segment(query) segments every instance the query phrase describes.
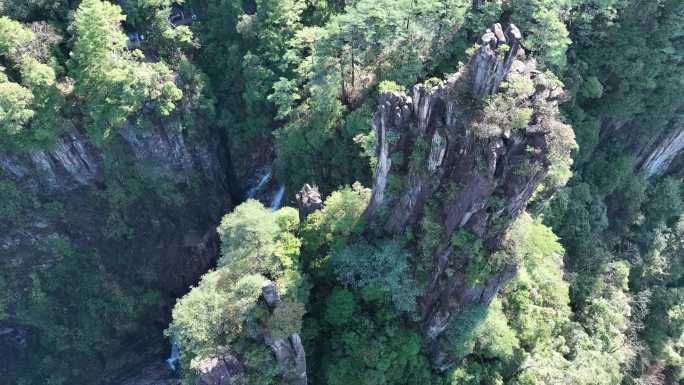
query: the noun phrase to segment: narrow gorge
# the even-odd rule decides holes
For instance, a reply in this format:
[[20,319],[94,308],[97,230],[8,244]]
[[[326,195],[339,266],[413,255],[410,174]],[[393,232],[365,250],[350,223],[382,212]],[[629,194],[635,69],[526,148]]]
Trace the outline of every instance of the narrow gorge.
[[680,0],[493,0],[0,0],[0,384],[18,385],[684,385],[684,102],[684,3]]

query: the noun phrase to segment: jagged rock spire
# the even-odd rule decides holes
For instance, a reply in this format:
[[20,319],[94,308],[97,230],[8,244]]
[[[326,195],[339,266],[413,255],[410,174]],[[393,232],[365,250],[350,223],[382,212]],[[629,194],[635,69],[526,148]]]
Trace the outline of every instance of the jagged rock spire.
[[469,76],[472,83],[472,94],[477,98],[481,98],[485,96],[493,94],[498,88],[510,70],[512,64],[520,49],[520,45],[521,33],[515,25],[510,24],[504,32],[500,24],[496,23],[483,34],[479,42],[480,46],[472,56],[468,65],[469,71]]
[[[364,215],[374,232],[394,239],[410,229],[417,242],[426,237],[437,238],[436,246],[431,246],[432,262],[422,268],[429,272],[429,278],[420,300],[423,334],[437,368],[444,370],[458,359],[441,350],[439,340],[452,319],[469,306],[489,304],[502,286],[515,275],[516,263],[508,261],[498,265],[484,261],[493,268],[489,275],[474,280],[465,273],[476,258],[473,253],[455,245],[454,234],[465,232],[482,243],[482,251],[486,258],[501,249],[508,227],[522,212],[537,186],[548,173],[552,161],[569,158],[574,139],[571,129],[558,120],[558,105],[563,95],[559,85],[537,70],[534,59],[519,60],[520,32],[513,24],[504,31],[496,23],[482,37],[482,42],[465,68],[433,87],[420,84],[414,86],[411,94],[387,92],[381,94],[373,124],[378,139],[376,172],[371,200]],[[505,95],[504,108],[488,108],[481,98],[496,93],[506,78],[513,78],[521,94]],[[529,113],[528,122],[505,128],[498,125],[523,109]],[[423,234],[421,224],[424,219],[432,222],[441,233]],[[496,128],[489,131],[481,129],[488,124]],[[427,214],[427,206],[432,207],[431,214]]]
[[297,201],[299,206],[299,212],[300,220],[303,220],[312,212],[323,207],[323,202],[318,187],[305,184],[300,191],[296,196]]

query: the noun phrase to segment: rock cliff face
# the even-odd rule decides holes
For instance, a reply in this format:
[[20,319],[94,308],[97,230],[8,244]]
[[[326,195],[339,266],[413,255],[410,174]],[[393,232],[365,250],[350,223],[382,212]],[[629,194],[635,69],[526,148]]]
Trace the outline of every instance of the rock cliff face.
[[35,192],[39,190],[56,191],[66,191],[90,184],[99,175],[99,165],[101,161],[101,155],[81,134],[74,130],[59,137],[53,149],[36,151],[26,154],[0,154],[0,169],[4,172],[5,176],[23,184],[27,188]]
[[[41,206],[22,213],[21,218],[9,218],[8,230],[0,234],[0,268],[11,275],[13,296],[8,308],[8,316],[0,321],[0,329],[7,332],[0,336],[0,356],[12,358],[9,353],[31,338],[31,330],[25,327],[16,313],[18,303],[30,293],[31,273],[50,269],[62,257],[40,247],[44,242],[56,239],[65,240],[79,252],[99,255],[104,259],[137,261],[128,267],[142,287],[157,290],[169,301],[168,305],[209,268],[218,253],[215,227],[221,214],[231,208],[230,182],[219,158],[219,146],[207,135],[188,138],[178,127],[178,121],[157,124],[145,129],[129,124],[122,127],[107,145],[97,146],[75,127],[68,128],[52,148],[19,154],[0,154],[0,180],[10,183]],[[139,336],[140,344],[123,353],[131,359],[124,360],[124,366],[112,366],[111,371],[103,373],[102,384],[133,375],[140,365],[155,360],[161,361],[167,345],[161,338],[161,331],[168,322],[166,312],[160,312],[154,320],[148,320],[156,330],[153,336]],[[155,190],[162,185],[171,188],[168,206],[156,207],[155,198],[144,203],[148,194],[166,194]],[[113,237],[110,231],[114,214],[133,231],[122,237]],[[61,207],[57,215],[49,215],[44,208],[56,206]],[[143,186],[140,197],[133,197],[131,191],[136,186]],[[152,368],[155,375],[163,377],[159,370]],[[116,272],[125,276],[127,271]],[[121,177],[120,172],[130,173]]]
[[[34,227],[42,230],[33,234],[25,229],[19,234],[4,234],[2,244],[6,252],[22,241],[21,237],[33,237],[48,233],[52,230],[64,234],[77,244],[91,242],[90,238],[99,238],[98,229],[81,227],[83,223],[103,214],[89,211],[100,207],[87,207],[100,202],[86,201],[89,194],[106,193],[111,183],[104,171],[104,162],[129,162],[133,172],[144,170],[144,177],[151,176],[182,189],[192,184],[203,189],[201,202],[187,202],[205,208],[197,213],[207,215],[203,220],[183,222],[181,218],[169,218],[169,224],[175,227],[185,227],[185,237],[170,244],[154,244],[154,237],[146,234],[147,245],[141,245],[149,252],[151,247],[169,253],[170,249],[177,248],[171,254],[191,254],[207,247],[209,243],[207,237],[213,237],[215,223],[220,214],[232,204],[227,188],[229,183],[217,157],[218,151],[215,145],[209,141],[199,141],[189,144],[181,133],[162,125],[146,130],[127,125],[122,128],[116,140],[121,147],[117,152],[97,148],[85,136],[75,129],[61,136],[53,148],[19,155],[0,154],[0,171],[3,177],[13,181],[20,189],[44,200],[57,201],[66,206],[59,223],[50,223],[47,219],[35,218]],[[175,282],[175,289],[184,288],[190,281],[186,278]],[[79,202],[69,202],[66,194],[80,194]],[[203,272],[209,263],[208,258],[203,265],[196,268]],[[70,226],[79,227],[79,232],[71,235]],[[26,265],[31,261],[19,259],[14,262]],[[151,229],[158,237],[162,235],[161,229]],[[185,195],[191,199],[199,196],[191,197],[191,190]],[[176,269],[169,266],[168,274]],[[181,262],[170,260],[169,265]]]
[[676,119],[670,126],[666,132],[658,137],[654,144],[642,150],[640,155],[642,160],[641,169],[649,176],[661,175],[667,172],[672,162],[684,148],[684,123]]
[[[512,25],[504,31],[497,23],[485,34],[467,66],[437,86],[415,85],[410,96],[399,92],[380,94],[379,108],[374,117],[374,127],[378,138],[377,165],[371,201],[365,214],[372,227],[386,236],[397,237],[410,229],[420,241],[428,237],[438,237],[437,247],[433,247],[428,279],[420,303],[424,339],[438,368],[446,369],[458,359],[440,350],[438,340],[453,319],[466,308],[478,304],[487,305],[516,271],[515,261],[509,260],[496,264],[493,254],[501,248],[509,224],[524,210],[528,201],[554,162],[568,162],[574,139],[571,129],[559,121],[557,106],[564,94],[557,83],[536,69],[534,59],[522,60],[519,48],[520,32]],[[459,245],[457,234],[469,234],[482,242],[492,273],[476,280],[466,274],[477,262],[474,253]],[[419,225],[426,220],[435,223],[440,234],[425,233]],[[512,124],[518,115],[524,116],[523,120]]]
[[323,205],[323,201],[321,195],[317,186],[310,186],[309,184],[305,184],[298,194],[296,195],[296,199],[298,203],[300,220],[304,220],[308,215],[318,209],[322,209]]

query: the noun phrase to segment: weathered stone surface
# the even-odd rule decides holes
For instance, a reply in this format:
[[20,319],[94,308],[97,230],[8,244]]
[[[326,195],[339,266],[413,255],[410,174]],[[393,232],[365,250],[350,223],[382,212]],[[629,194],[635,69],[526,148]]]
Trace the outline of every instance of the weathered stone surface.
[[507,74],[520,49],[520,42],[521,36],[520,32],[515,25],[510,24],[504,32],[500,24],[496,23],[483,35],[480,41],[481,46],[472,56],[468,66],[469,76],[472,83],[471,88],[472,94],[477,98],[481,98],[495,92]]
[[247,385],[244,366],[242,364],[228,348],[223,348],[220,353],[207,358],[201,361],[198,365],[198,370],[200,374],[197,385]]
[[[479,284],[472,284],[465,272],[473,256],[455,247],[451,236],[462,229],[482,240],[485,253],[491,253],[501,248],[508,226],[522,212],[537,186],[547,174],[553,156],[569,160],[570,150],[569,142],[575,143],[570,128],[558,120],[558,104],[565,95],[561,89],[537,70],[534,60],[514,60],[519,52],[519,31],[511,24],[504,33],[500,25],[495,25],[483,35],[482,44],[474,54],[468,66],[436,87],[414,86],[411,95],[389,92],[380,94],[379,106],[373,120],[378,140],[378,161],[371,200],[364,215],[374,229],[379,229],[390,237],[399,237],[410,227],[419,240],[424,236],[439,237],[439,246],[434,249],[429,281],[420,299],[423,334],[437,369],[446,370],[457,358],[439,350],[437,342],[449,323],[462,309],[475,304],[489,304],[501,287],[515,275],[516,263],[506,263]],[[535,85],[523,103],[534,111],[526,128],[502,130],[498,133],[484,135],[476,130],[483,116],[481,98],[496,92],[509,72]],[[425,207],[430,201],[440,208],[438,215],[431,218],[442,230],[442,234],[421,234],[419,223],[426,215]],[[403,181],[400,188],[389,192],[387,180],[392,175]],[[496,51],[504,43],[510,45],[510,49]]]
[[378,158],[374,181],[374,186],[372,194],[372,198],[366,211],[368,216],[374,212],[384,201],[384,196],[386,188],[388,175],[392,162],[389,156],[391,151],[393,152],[397,150],[398,143],[391,143],[387,136],[389,130],[392,129],[400,132],[408,129],[408,125],[412,116],[411,99],[405,96],[392,93],[384,93],[381,97],[379,104],[378,111],[374,116],[373,121],[373,126],[376,131],[378,139]]
[[[276,363],[276,368],[262,368],[266,370],[277,370],[282,385],[307,385],[306,357],[300,336],[296,333],[286,337],[277,337],[272,334],[265,325],[262,325],[257,332],[249,336],[252,341],[269,347],[273,353]],[[201,375],[197,385],[246,385],[247,374],[242,363],[242,358],[230,352],[230,347],[220,348],[221,353],[204,359],[198,368]],[[262,286],[262,292],[261,297],[271,310],[275,310],[281,302],[280,296],[274,281],[266,280]]]
[[273,307],[277,306],[280,302],[280,297],[274,282],[270,280],[266,280],[262,287],[262,296],[264,300],[269,307]]
[[678,121],[671,125],[670,129],[656,140],[653,146],[647,147],[642,153],[642,160],[641,168],[648,176],[652,176],[664,174],[669,168],[672,162],[678,154],[684,150],[684,123]]
[[33,191],[57,191],[76,188],[87,185],[95,180],[99,174],[101,158],[100,154],[94,146],[78,131],[74,130],[59,137],[52,148],[48,150],[41,150],[26,154],[20,154],[0,153],[0,170],[12,179],[23,181]]
[[310,213],[323,207],[323,201],[320,193],[317,186],[310,186],[309,184],[305,184],[300,191],[296,196],[299,208],[299,214],[300,220],[304,220]]
[[282,376],[284,384],[297,385],[307,385],[306,361],[304,349],[299,334],[294,334],[287,338],[274,338],[267,334],[264,338],[265,343],[271,348],[276,358],[278,369]]
[[[306,358],[303,346],[299,335],[295,333],[288,337],[282,338],[272,336],[269,330],[265,329],[262,332],[263,343],[270,347],[276,359],[278,372],[281,374],[283,384],[292,385],[307,385]],[[280,302],[280,296],[275,285],[272,281],[267,280],[262,287],[262,297],[269,307],[276,308]]]

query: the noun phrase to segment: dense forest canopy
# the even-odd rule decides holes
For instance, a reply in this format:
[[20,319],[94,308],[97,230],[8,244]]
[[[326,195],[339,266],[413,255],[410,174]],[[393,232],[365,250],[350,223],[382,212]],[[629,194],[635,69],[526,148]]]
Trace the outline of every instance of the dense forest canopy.
[[[684,98],[684,1],[673,0],[0,0],[0,261],[0,382],[10,384],[235,384],[420,385],[684,384]],[[168,369],[163,362],[172,342],[177,355]]]

